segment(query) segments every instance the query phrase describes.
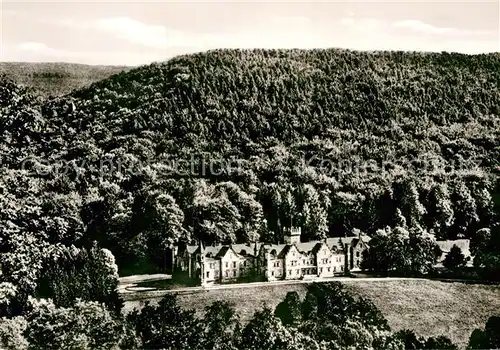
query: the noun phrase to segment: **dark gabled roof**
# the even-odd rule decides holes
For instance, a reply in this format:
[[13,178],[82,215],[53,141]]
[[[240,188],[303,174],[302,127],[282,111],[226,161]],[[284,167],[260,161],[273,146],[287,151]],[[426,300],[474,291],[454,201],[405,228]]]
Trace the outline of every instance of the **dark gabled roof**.
[[278,252],[278,258],[282,259],[283,258],[285,257],[288,252],[289,252],[292,247],[293,246],[288,244],[280,251],[282,252]]
[[[311,252],[315,254],[320,250],[323,244],[322,242],[317,242],[312,249]],[[325,242],[324,244],[326,244]]]
[[[255,251],[254,253],[255,246],[254,242],[251,244],[234,244],[231,246],[233,250],[234,251],[238,254],[255,256]],[[257,243],[257,255],[259,251],[262,244],[263,243]]]
[[[283,258],[294,245],[300,253],[304,254],[317,253],[323,244],[326,243],[327,247],[334,252],[333,247],[337,247],[337,253],[343,250],[345,244],[349,244],[353,247],[357,245],[360,240],[367,244],[371,238],[366,235],[361,235],[361,238],[357,236],[345,237],[331,237],[326,239],[326,241],[319,241],[301,242],[293,245],[287,244],[273,244],[257,243],[257,255],[262,248],[269,252],[275,251],[276,256],[279,258]],[[235,244],[230,246],[225,245],[211,246],[204,247],[204,252],[205,256],[209,255],[214,258],[222,258],[227,252],[231,248],[236,255],[242,255],[255,256],[255,244]],[[187,253],[192,254],[199,253],[199,245],[186,246]]]
[[310,241],[308,242],[301,242],[296,244],[297,249],[302,253],[306,253],[307,254],[313,251],[314,248],[319,244],[321,245],[322,242],[318,241]]
[[282,250],[286,247],[286,244],[262,244],[262,246],[261,247],[266,251],[270,253],[273,251],[277,252],[274,254],[278,255],[280,254]]
[[367,235],[363,235],[363,233],[360,238],[359,236],[341,237],[335,237],[327,238],[327,244],[331,249],[334,245],[338,247],[338,249],[343,249],[343,244],[348,244],[352,247],[356,246],[360,239],[361,238],[362,242],[366,243],[367,244],[371,239],[372,238]]
[[232,249],[228,246],[223,246],[223,248],[222,246],[218,252],[215,257],[217,258],[221,258],[225,256],[228,251]]

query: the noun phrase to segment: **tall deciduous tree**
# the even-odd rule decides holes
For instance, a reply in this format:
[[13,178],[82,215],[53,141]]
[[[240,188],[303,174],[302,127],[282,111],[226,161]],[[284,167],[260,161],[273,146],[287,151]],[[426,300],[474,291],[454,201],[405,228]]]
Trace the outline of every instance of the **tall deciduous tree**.
[[37,293],[40,297],[52,299],[57,306],[70,307],[77,298],[87,301],[98,301],[104,303],[112,311],[119,314],[122,306],[122,301],[117,292],[118,282],[118,269],[113,255],[109,250],[100,248],[96,245],[89,249],[63,246],[59,245],[54,247],[44,260],[44,268],[37,286]]
[[57,307],[49,300],[32,300],[32,310],[26,318],[28,324],[25,331],[26,339],[30,343],[30,348],[72,349],[108,349],[116,347],[120,344],[123,336],[123,323],[107,310],[103,305],[96,302],[85,302],[77,299],[72,307]]
[[437,237],[444,240],[447,239],[449,231],[454,222],[454,216],[453,205],[451,201],[449,192],[446,184],[441,184],[433,187],[430,194],[428,211],[429,221],[429,228],[433,229]]
[[236,241],[236,233],[241,229],[241,216],[236,207],[229,199],[226,193],[219,193],[215,190],[214,186],[204,181],[199,181],[197,184],[190,210],[194,219],[194,232],[199,236],[197,237],[209,244],[214,243],[230,243]]
[[301,212],[304,231],[303,230],[304,239],[307,240],[322,239],[326,237],[328,230],[327,213],[321,202],[320,196],[317,190],[311,185],[305,185],[303,190],[304,192],[304,204]]
[[475,231],[479,218],[477,214],[477,207],[476,202],[469,189],[463,181],[459,181],[456,185],[454,189],[453,197],[455,217],[455,223],[453,227],[460,236],[470,236],[473,231]]

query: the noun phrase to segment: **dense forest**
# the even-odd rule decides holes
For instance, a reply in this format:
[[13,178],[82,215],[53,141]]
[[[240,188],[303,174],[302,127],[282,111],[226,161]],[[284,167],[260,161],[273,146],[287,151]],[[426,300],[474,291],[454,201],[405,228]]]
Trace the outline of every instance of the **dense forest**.
[[398,208],[409,224],[433,232],[439,239],[471,238],[478,230],[492,226],[499,204],[500,56],[387,52],[365,53],[340,50],[219,50],[176,58],[124,72],[57,99],[45,101],[30,97],[18,86],[6,81],[2,86],[2,186],[19,208],[5,219],[20,225],[45,225],[26,229],[44,234],[46,242],[82,245],[95,240],[113,252],[120,266],[142,260],[163,264],[164,246],[178,240],[201,239],[209,244],[215,242],[242,242],[257,239],[280,242],[284,225],[301,225],[306,239],[350,234],[355,227],[369,234],[396,224]]
[[[291,225],[302,227],[303,239],[350,235],[356,230],[380,236],[403,231],[442,239],[471,238],[478,265],[500,272],[500,236],[498,222],[500,187],[498,172],[500,168],[500,55],[469,55],[442,53],[362,52],[331,50],[218,50],[183,56],[126,71],[57,98],[42,98],[3,75],[0,85],[0,162],[0,304],[5,306],[0,314],[11,317],[29,312],[31,296],[51,297],[58,308],[76,307],[69,302],[75,299],[104,302],[113,313],[121,308],[114,294],[118,274],[159,270],[165,267],[165,251],[172,243],[203,241],[207,244],[254,241],[281,242],[284,228]],[[389,244],[380,238],[378,248]]]

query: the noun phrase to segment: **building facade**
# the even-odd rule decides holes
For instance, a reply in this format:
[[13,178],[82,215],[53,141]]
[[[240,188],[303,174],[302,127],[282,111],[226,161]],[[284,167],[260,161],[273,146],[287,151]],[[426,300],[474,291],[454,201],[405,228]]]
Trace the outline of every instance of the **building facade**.
[[301,242],[301,228],[291,228],[285,232],[285,239],[283,244],[269,244],[257,242],[250,244],[240,244],[209,246],[205,246],[201,243],[178,250],[174,257],[173,277],[188,279],[202,285],[217,283],[227,283],[239,281],[262,280],[268,281],[298,279],[313,279],[319,277],[331,277],[344,274],[348,271],[355,271],[359,269],[363,250],[367,249],[370,237],[360,234],[353,237],[334,237],[319,241]]

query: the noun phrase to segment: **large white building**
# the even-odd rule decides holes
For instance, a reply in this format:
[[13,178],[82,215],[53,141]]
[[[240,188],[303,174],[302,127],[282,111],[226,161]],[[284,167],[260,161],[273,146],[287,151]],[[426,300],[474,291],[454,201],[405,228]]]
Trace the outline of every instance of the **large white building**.
[[350,237],[334,237],[319,241],[301,242],[301,228],[293,228],[286,231],[284,244],[269,244],[256,242],[252,244],[240,244],[209,246],[205,247],[202,243],[192,246],[187,246],[174,255],[173,278],[187,278],[201,285],[249,280],[264,280],[268,281],[322,277],[330,277],[343,274],[350,270],[359,270],[362,253],[368,247],[369,237],[360,233],[356,236]]

